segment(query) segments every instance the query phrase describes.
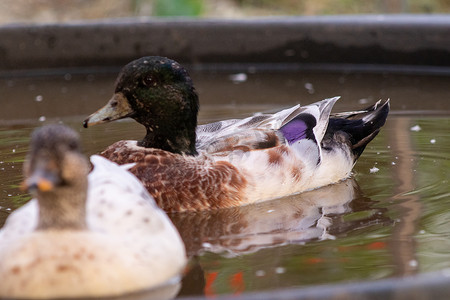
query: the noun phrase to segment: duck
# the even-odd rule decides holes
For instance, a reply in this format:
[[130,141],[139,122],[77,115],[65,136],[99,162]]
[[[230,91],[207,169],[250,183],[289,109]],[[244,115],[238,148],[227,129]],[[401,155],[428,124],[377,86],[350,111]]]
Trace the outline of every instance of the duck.
[[52,299],[57,298],[109,297],[149,290],[178,281],[185,267],[187,258],[184,245],[177,230],[166,214],[159,208],[138,179],[125,169],[130,166],[120,166],[98,155],[91,156],[90,161],[82,154],[79,135],[73,129],[61,124],[50,124],[35,130],[32,135],[30,149],[24,164],[25,179],[22,185],[35,197],[26,204],[11,213],[0,231],[0,298]]
[[330,115],[333,106],[340,97],[329,98],[304,106],[297,105],[272,114],[256,114],[247,118],[225,120],[202,125],[197,124],[199,101],[193,82],[186,69],[179,63],[169,58],[157,56],[147,56],[135,60],[124,66],[117,77],[114,94],[106,105],[87,117],[83,122],[84,128],[125,118],[131,118],[146,127],[146,134],[141,141],[121,140],[107,147],[100,155],[119,164],[136,163],[130,170],[144,185],[160,207],[168,212],[194,211],[239,206],[281,197],[314,189],[338,182],[351,176],[352,167],[367,145],[378,133],[385,123],[389,110],[389,100],[377,102],[366,109]]

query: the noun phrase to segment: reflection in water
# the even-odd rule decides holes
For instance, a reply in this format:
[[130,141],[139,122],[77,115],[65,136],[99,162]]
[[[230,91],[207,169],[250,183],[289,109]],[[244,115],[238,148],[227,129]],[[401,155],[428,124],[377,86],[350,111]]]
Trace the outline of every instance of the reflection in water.
[[[179,296],[196,295],[202,294],[212,296],[216,295],[213,285],[218,281],[224,280],[221,276],[227,276],[225,282],[228,292],[239,293],[247,289],[244,280],[249,280],[245,265],[238,261],[237,270],[230,274],[225,266],[223,272],[211,271],[209,267],[205,270],[201,257],[206,254],[217,253],[221,257],[234,259],[251,254],[256,257],[256,261],[268,259],[274,262],[275,273],[284,273],[285,269],[278,265],[283,255],[277,255],[277,249],[281,249],[289,244],[302,245],[306,246],[310,242],[332,240],[346,236],[348,232],[361,230],[376,224],[381,226],[392,224],[392,220],[385,215],[386,208],[372,208],[375,202],[363,196],[362,192],[355,180],[351,178],[339,183],[308,192],[287,197],[241,207],[235,207],[213,211],[172,213],[170,217],[178,229],[183,239],[192,262],[189,272],[185,275]],[[216,258],[211,264],[220,266],[220,261]],[[343,251],[354,251],[350,248],[342,247]],[[315,258],[310,258],[309,263],[316,263]],[[265,258],[269,249],[270,256]],[[263,249],[266,253],[259,255]],[[256,271],[256,277],[260,276]]]
[[391,122],[396,129],[391,131],[390,142],[393,152],[397,154],[399,159],[397,163],[398,167],[394,169],[396,174],[393,177],[397,184],[395,189],[393,198],[397,203],[394,207],[401,212],[399,222],[394,228],[392,239],[392,253],[397,264],[396,266],[395,275],[400,276],[415,275],[418,270],[418,262],[416,258],[416,244],[414,240],[414,234],[417,233],[417,223],[422,212],[422,206],[420,202],[419,195],[416,194],[408,195],[409,192],[416,190],[417,186],[415,175],[415,171],[414,152],[410,135],[409,133],[411,125],[407,118],[397,118]]
[[[371,200],[364,198],[355,180],[349,179],[339,183],[308,192],[279,199],[239,207],[210,211],[175,213],[170,216],[185,242],[189,256],[200,255],[205,252],[219,253],[228,257],[256,252],[261,249],[288,244],[299,244],[314,240],[335,239],[335,236],[360,227],[378,222],[386,222],[380,209],[365,215],[365,219],[358,218],[353,222],[343,222],[342,215],[357,210],[367,210]],[[355,199],[355,203],[350,202]]]

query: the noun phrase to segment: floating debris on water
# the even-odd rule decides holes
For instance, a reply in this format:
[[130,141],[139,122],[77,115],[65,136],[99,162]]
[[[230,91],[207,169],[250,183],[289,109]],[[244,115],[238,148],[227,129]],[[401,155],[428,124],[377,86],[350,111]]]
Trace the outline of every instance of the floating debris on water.
[[314,94],[315,90],[314,91],[314,87],[312,83],[307,82],[307,83],[304,84],[305,89],[307,90],[309,94]]
[[418,125],[416,125],[412,127],[411,126],[410,130],[416,132],[420,131],[421,129],[422,128]]
[[365,104],[369,103],[369,99],[365,98],[362,98],[358,100],[358,103],[361,104]]
[[261,277],[265,276],[266,272],[263,270],[257,270],[255,273],[256,276]]
[[206,242],[202,243],[202,246],[205,248],[212,248],[212,244],[208,243],[209,242]]
[[436,143],[436,139],[431,139],[430,142],[431,144],[435,144]]
[[35,101],[37,102],[41,102],[43,100],[43,96],[42,95],[38,95],[35,97]]
[[39,119],[40,122],[44,122],[46,119],[46,117],[44,116],[40,116]]
[[247,81],[248,75],[244,73],[236,73],[238,74],[233,74],[229,76],[229,79],[235,83],[241,83]]
[[379,171],[379,168],[378,168],[374,166],[374,168],[373,166],[370,170],[369,169],[370,173],[375,173]]
[[283,267],[279,267],[275,268],[275,273],[280,274],[281,274],[285,273],[286,269]]
[[410,266],[414,268],[418,266],[418,264],[417,260],[413,260],[415,259],[411,260],[408,262],[409,266]]

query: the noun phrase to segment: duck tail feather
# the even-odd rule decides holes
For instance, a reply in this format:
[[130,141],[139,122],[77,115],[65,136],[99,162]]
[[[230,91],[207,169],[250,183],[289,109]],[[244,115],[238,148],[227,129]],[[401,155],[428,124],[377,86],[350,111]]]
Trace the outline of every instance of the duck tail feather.
[[349,114],[344,117],[331,117],[329,121],[326,133],[327,136],[331,136],[340,131],[346,133],[349,137],[355,162],[357,160],[364,150],[367,144],[374,139],[379,132],[382,126],[385,124],[390,108],[389,99],[383,103],[380,101],[362,111]]

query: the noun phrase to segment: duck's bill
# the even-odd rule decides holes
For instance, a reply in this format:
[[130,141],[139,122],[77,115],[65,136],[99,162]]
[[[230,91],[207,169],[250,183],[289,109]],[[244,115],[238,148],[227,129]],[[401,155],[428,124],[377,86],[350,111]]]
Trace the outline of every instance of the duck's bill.
[[86,128],[98,124],[105,123],[124,118],[129,117],[134,113],[127,100],[125,96],[121,93],[115,93],[105,106],[89,116],[85,121],[84,119],[83,126]]
[[30,177],[23,181],[21,186],[22,190],[27,190],[30,192],[38,191],[45,192],[52,191],[55,187],[55,186],[59,185],[61,181],[60,177],[56,173],[56,171],[47,170],[45,169],[39,168],[33,172]]

